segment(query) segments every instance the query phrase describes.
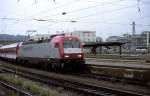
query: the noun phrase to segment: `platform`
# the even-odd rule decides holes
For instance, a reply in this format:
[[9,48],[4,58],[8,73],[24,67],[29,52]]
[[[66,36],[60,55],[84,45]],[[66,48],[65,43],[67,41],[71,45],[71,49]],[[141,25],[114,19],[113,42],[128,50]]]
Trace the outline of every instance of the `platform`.
[[85,61],[85,63],[89,65],[93,65],[107,67],[112,67],[119,68],[117,67],[122,68],[137,69],[141,69],[144,70],[142,69],[146,70],[150,70],[150,63],[146,63],[141,61],[136,60],[132,61],[134,60],[125,60],[111,59],[102,59],[90,58],[86,58]]

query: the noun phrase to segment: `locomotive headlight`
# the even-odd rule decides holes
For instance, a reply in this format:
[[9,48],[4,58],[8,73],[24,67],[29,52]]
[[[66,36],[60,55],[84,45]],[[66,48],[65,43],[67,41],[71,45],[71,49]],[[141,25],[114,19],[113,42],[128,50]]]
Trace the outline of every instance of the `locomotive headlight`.
[[65,58],[68,58],[69,56],[70,55],[65,55]]
[[79,57],[79,58],[83,56],[81,54],[76,56]]

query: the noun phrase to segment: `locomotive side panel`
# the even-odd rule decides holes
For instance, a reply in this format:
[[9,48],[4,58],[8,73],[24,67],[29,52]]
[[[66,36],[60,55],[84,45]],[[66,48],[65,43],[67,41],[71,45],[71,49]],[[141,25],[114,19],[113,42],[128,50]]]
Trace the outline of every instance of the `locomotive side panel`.
[[60,57],[59,49],[57,48],[55,48],[55,44],[51,42],[50,45],[51,45],[51,49],[50,54],[51,52],[51,58],[54,58],[59,59]]
[[58,49],[56,48],[54,48],[54,44],[48,43],[41,43],[37,44],[27,44],[22,46],[20,50],[20,54],[19,57],[24,60],[28,60],[30,62],[34,63],[38,63],[40,61],[45,61],[43,60],[48,59],[50,60],[52,58],[60,58],[58,51]]

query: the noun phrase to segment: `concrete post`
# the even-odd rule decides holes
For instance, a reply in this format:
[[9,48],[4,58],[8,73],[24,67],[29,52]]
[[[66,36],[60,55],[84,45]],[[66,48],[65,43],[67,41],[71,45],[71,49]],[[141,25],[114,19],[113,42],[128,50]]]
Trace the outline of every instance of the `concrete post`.
[[149,38],[150,35],[148,31],[147,34],[147,50],[149,55],[149,41],[150,43]]

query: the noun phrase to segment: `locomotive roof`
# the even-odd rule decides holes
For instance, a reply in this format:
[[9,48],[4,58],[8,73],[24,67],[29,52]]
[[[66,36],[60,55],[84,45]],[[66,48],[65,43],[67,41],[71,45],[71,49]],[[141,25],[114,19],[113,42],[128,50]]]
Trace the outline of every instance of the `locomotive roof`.
[[23,45],[32,44],[45,43],[47,43],[51,41],[51,39],[45,39],[47,40],[43,40],[33,41],[29,41],[23,42]]
[[76,37],[74,36],[69,36],[61,35],[57,35],[49,39],[38,40],[34,41],[36,40],[30,40],[25,42],[24,41],[22,45],[33,44],[46,43],[50,42],[53,38],[57,37],[57,38],[70,37]]

